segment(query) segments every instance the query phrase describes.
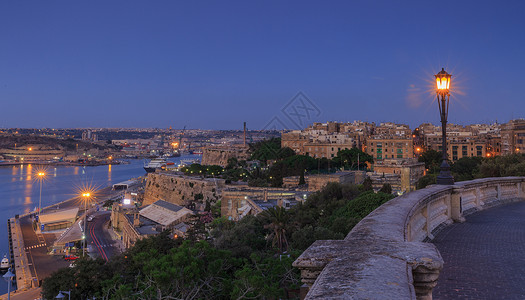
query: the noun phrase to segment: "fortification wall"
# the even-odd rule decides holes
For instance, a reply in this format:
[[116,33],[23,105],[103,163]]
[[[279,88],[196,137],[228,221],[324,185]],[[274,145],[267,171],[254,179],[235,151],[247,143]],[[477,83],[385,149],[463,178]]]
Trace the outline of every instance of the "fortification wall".
[[212,204],[220,199],[220,193],[225,185],[224,179],[205,178],[167,173],[150,173],[147,177],[143,205],[148,205],[153,203],[158,200],[163,200],[177,205],[188,206],[194,202],[196,210],[203,210],[207,200]]
[[224,167],[227,165],[228,159],[234,157],[238,160],[249,160],[248,147],[222,146],[216,146],[204,148],[201,165],[218,165]]

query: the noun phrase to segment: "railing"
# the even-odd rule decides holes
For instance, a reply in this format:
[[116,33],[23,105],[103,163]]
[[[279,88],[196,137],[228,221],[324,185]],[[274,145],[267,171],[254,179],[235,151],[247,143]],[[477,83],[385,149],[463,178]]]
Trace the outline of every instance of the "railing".
[[433,244],[427,242],[432,240],[438,231],[454,222],[463,222],[465,215],[494,206],[510,202],[523,200],[525,196],[525,177],[506,177],[481,179],[457,183],[451,186],[443,186],[435,185],[403,195],[391,200],[375,210],[361,221],[342,241],[316,241],[294,262],[294,266],[300,269],[304,292],[308,291],[306,299],[339,299],[343,298],[360,299],[432,299],[432,290],[436,285],[443,262],[438,250]]

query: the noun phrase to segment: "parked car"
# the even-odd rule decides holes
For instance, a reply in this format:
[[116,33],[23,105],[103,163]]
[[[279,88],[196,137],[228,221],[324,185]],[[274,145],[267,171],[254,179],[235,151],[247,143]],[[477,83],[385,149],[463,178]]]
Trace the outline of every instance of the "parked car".
[[79,258],[78,256],[72,255],[67,255],[63,258],[66,260],[75,260]]

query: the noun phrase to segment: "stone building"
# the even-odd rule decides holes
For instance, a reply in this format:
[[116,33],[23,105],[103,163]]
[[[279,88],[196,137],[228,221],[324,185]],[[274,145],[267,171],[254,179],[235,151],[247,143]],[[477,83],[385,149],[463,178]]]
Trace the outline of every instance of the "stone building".
[[218,165],[224,167],[226,166],[230,158],[236,158],[238,161],[243,160],[249,160],[250,156],[248,147],[241,144],[242,145],[229,145],[213,146],[209,146],[204,148],[203,153],[201,164],[204,165]]
[[[364,176],[360,175],[365,172],[353,171],[341,171],[336,173],[324,174],[314,174],[305,176],[305,180],[306,184],[305,189],[310,192],[315,192],[320,190],[330,182],[336,182],[342,184],[358,184],[363,182]],[[300,176],[292,176],[283,178],[283,188],[296,188],[299,186]]]
[[373,136],[366,141],[366,148],[365,152],[373,157],[375,161],[379,161],[385,159],[389,159],[396,158],[401,159],[414,158],[414,152],[413,141],[411,137],[408,138],[404,137],[387,137]]
[[380,189],[384,183],[388,183],[392,185],[394,191],[404,193],[412,191],[416,189],[417,181],[426,174],[425,164],[414,159],[387,159],[374,163],[374,172],[369,174],[373,182],[374,188]]
[[502,155],[506,155],[516,153],[525,153],[525,119],[518,119],[516,120],[512,120],[502,126],[501,135],[501,144],[502,148],[501,151]]
[[159,200],[154,203],[145,207],[140,210],[133,205],[129,206],[118,204],[114,204],[112,208],[111,220],[113,229],[122,236],[122,240],[126,248],[133,246],[137,240],[144,238],[148,236],[158,234],[164,230],[170,230],[179,235],[181,230],[186,225],[180,225],[185,223],[193,212],[186,208],[166,202],[167,201]]
[[238,220],[248,215],[256,215],[269,208],[270,207],[282,207],[289,208],[307,198],[309,192],[303,191],[298,191],[289,189],[245,187],[246,188],[230,188],[223,190],[221,204],[221,215],[232,220]]

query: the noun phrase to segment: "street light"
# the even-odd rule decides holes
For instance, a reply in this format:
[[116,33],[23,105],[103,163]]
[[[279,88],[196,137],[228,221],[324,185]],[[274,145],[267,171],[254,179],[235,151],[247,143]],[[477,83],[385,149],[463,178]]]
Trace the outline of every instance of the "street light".
[[447,161],[446,127],[448,114],[449,103],[450,93],[451,74],[448,74],[443,68],[438,74],[434,75],[436,79],[436,91],[440,115],[441,120],[442,132],[442,157],[443,161],[440,167],[440,173],[437,177],[437,184],[446,185],[454,185],[454,180],[450,171],[450,167]]
[[7,272],[3,275],[3,277],[8,283],[8,298],[6,299],[10,300],[10,294],[12,282],[12,278],[16,275],[11,272],[11,268],[9,268]]
[[87,220],[87,204],[89,200],[90,202],[91,197],[91,193],[89,192],[84,192],[83,194],[82,192],[82,197],[84,200],[85,205],[84,222],[84,226],[83,245],[83,256],[85,256],[86,240],[87,240],[86,236],[87,224],[86,218]]
[[42,183],[45,177],[45,172],[38,172],[37,174],[40,185],[39,200],[39,210],[38,212],[39,220],[40,222],[41,208],[41,203],[42,187]]
[[70,300],[70,291],[59,291],[59,294],[54,298],[58,299],[62,299],[66,297],[65,296],[64,294],[67,294],[68,296],[68,300]]

